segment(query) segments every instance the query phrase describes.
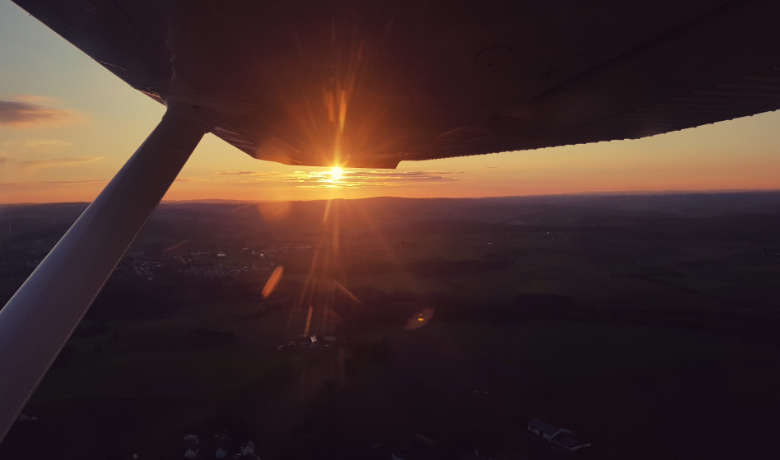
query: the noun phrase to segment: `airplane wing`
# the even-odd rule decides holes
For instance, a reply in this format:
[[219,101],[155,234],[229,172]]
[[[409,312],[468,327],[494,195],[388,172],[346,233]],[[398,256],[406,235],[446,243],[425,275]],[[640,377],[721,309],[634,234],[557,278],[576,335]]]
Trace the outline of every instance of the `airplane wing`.
[[209,1],[15,0],[19,5],[132,86],[163,103],[175,99],[203,109],[213,120],[210,131],[253,157],[289,164],[365,167],[396,167],[397,162],[643,137],[780,108],[780,49],[775,32],[780,3],[768,1],[582,1],[374,2],[344,0],[311,2]]

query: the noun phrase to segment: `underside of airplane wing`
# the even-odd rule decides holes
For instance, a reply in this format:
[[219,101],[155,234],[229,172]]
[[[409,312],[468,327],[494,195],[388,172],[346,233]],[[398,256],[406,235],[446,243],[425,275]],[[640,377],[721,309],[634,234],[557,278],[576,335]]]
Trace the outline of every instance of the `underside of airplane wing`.
[[384,2],[346,1],[305,2],[113,1],[96,0],[64,2],[33,0],[15,0],[22,7],[129,84],[161,102],[177,99],[201,108],[213,119],[213,133],[254,157],[290,164],[366,167],[394,167],[400,161],[517,150],[647,136],[780,108],[780,52],[775,33],[780,4],[768,1],[580,1]]

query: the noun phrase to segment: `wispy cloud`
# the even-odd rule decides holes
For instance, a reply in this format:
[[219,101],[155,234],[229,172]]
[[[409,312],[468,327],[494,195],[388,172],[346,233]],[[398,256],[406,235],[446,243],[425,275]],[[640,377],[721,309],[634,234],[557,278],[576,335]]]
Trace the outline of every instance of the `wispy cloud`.
[[34,170],[46,168],[76,166],[101,161],[105,157],[99,156],[92,156],[94,157],[83,156],[63,157],[43,159],[27,159],[23,160],[4,156],[0,158],[0,164],[6,164],[15,166],[27,170]]
[[100,156],[94,156],[92,157],[66,157],[47,159],[25,160],[19,161],[18,164],[22,167],[28,169],[37,169],[57,167],[64,167],[80,165],[102,161],[104,157]]
[[69,185],[92,184],[101,184],[106,183],[106,179],[84,179],[82,180],[62,180],[40,181],[11,182],[0,182],[0,187],[32,186],[47,185]]
[[225,176],[251,176],[258,175],[261,173],[254,171],[248,171],[244,170],[242,171],[217,171],[216,175]]
[[0,126],[21,127],[26,127],[35,126],[43,124],[52,124],[78,120],[81,117],[74,111],[49,107],[37,102],[33,102],[28,95],[27,97],[17,98],[13,100],[0,100]]
[[457,180],[459,172],[431,171],[368,170],[358,169],[346,169],[336,179],[329,170],[319,170],[315,171],[297,170],[291,173],[242,170],[218,171],[216,176],[233,176],[236,183],[245,184],[277,183],[291,185],[302,188],[341,188],[391,186],[413,183],[432,182],[447,182]]
[[50,97],[38,95],[28,94],[21,94],[13,97],[13,100],[18,101],[34,104],[47,105],[56,105],[56,99]]
[[316,172],[309,172],[297,171],[287,181],[294,182],[300,187],[313,187],[320,186],[330,188],[378,186],[391,186],[411,183],[432,182],[447,182],[457,180],[457,172],[417,171],[377,170],[345,170],[336,181],[328,171]]
[[[101,179],[85,179],[83,180],[63,180],[41,181],[13,182],[0,182],[0,191],[7,193],[35,190],[50,193],[54,189],[68,189],[85,185],[94,186],[99,186],[105,184],[107,180]],[[0,203],[4,202],[4,197],[0,197]],[[47,201],[51,201],[52,196],[48,196]]]
[[73,145],[70,142],[57,139],[31,139],[23,142],[22,146],[26,149],[36,150],[47,149],[65,149],[70,147]]
[[459,172],[431,171],[405,171],[389,170],[385,171],[379,170],[356,170],[344,172],[344,177],[352,181],[375,182],[425,182],[454,181]]

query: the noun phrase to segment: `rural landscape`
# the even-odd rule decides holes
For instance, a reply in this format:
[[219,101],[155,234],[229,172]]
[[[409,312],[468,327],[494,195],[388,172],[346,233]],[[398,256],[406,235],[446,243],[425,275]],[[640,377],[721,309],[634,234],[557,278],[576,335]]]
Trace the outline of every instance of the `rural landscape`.
[[[538,459],[570,456],[601,459],[714,458],[756,458],[775,449],[774,419],[780,408],[780,294],[780,193],[760,193],[591,195],[474,199],[374,199],[263,203],[229,201],[164,203],[153,213],[0,447],[1,458],[116,459],[243,458],[281,459],[328,458],[426,459],[439,458]],[[6,302],[84,208],[85,204],[18,205],[0,205],[0,306]],[[569,429],[591,446],[576,452],[561,451],[528,433],[532,418]]]

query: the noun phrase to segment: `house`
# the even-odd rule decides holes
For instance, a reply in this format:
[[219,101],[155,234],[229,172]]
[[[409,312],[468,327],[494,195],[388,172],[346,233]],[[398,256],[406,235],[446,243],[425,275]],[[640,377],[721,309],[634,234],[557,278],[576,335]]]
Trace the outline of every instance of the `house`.
[[194,434],[186,434],[183,439],[185,448],[183,456],[186,459],[195,459],[198,457],[200,450],[199,446],[200,442],[198,436]]
[[591,446],[591,442],[585,442],[579,439],[573,431],[553,426],[538,419],[533,419],[528,422],[528,431],[533,435],[557,448],[572,452],[575,452]]
[[552,425],[545,423],[538,419],[533,419],[528,422],[528,431],[533,434],[543,439],[548,441],[557,433],[559,429]]

